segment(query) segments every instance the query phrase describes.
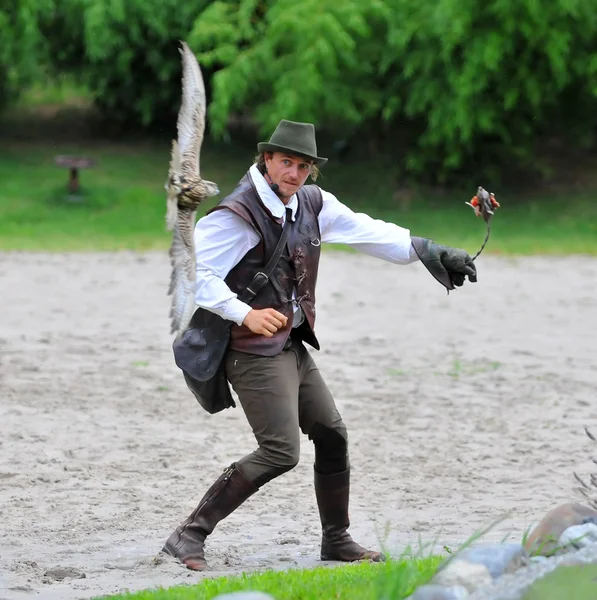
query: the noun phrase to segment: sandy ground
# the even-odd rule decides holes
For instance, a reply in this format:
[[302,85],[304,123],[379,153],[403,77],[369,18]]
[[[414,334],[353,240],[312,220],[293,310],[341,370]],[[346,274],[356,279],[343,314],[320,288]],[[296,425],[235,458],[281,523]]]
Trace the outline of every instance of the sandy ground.
[[[189,585],[202,577],[261,569],[318,565],[319,528],[312,486],[313,448],[305,438],[300,465],[259,492],[217,528],[207,545],[212,569],[207,575],[193,574],[171,560],[155,560],[162,543],[226,465],[253,449],[255,441],[239,407],[213,417],[202,411],[188,391],[171,357],[166,286],[170,272],[165,254],[43,255],[0,253],[0,598],[72,599],[180,583]],[[487,537],[521,540],[522,532],[558,503],[579,498],[571,472],[589,473],[592,447],[582,428],[596,421],[597,260],[587,258],[506,260],[480,257],[480,281],[448,296],[420,264],[400,267],[361,255],[326,253],[323,259],[318,290],[318,333],[324,349],[314,353],[349,428],[353,479],[351,511],[353,537],[372,546],[386,545],[395,554],[420,541],[456,546],[507,511],[512,516]]]

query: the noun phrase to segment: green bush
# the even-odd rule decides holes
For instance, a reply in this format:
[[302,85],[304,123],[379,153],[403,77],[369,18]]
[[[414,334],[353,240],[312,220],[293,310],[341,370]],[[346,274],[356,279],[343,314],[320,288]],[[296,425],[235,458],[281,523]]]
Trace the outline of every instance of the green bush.
[[442,181],[465,174],[494,181],[510,169],[541,169],[545,150],[556,141],[565,149],[594,148],[597,112],[597,0],[439,0],[430,3],[417,0],[301,0],[193,0],[18,0],[0,0],[0,102],[5,102],[50,61],[55,73],[76,74],[106,116],[133,129],[173,124],[180,102],[180,59],[177,49],[179,39],[186,39],[200,58],[208,90],[210,129],[218,136],[229,134],[232,117],[242,116],[247,122],[256,124],[260,135],[268,135],[281,118],[311,121],[337,140],[354,138],[353,147],[386,151],[391,168],[425,182]]
[[201,64],[216,68],[213,84],[213,102],[209,113],[215,133],[223,133],[231,113],[249,108],[263,133],[270,132],[281,118],[320,122],[338,126],[359,124],[378,112],[382,97],[376,86],[375,60],[379,58],[383,46],[376,32],[389,17],[388,8],[383,0],[364,2],[360,0],[304,0],[298,3],[291,0],[240,0],[236,2],[217,0],[210,5],[196,22],[189,39],[191,46],[198,52]]
[[568,135],[577,143],[591,144],[597,112],[597,57],[594,53],[597,33],[597,0],[490,0],[480,3],[475,0],[440,0],[430,3],[417,0],[375,0],[371,2],[323,0],[224,1],[218,0],[210,5],[196,22],[190,40],[204,64],[217,67],[210,115],[215,132],[223,133],[230,113],[250,109],[263,133],[270,131],[281,117],[309,120],[339,129],[359,128],[367,134],[385,132],[386,142],[398,144],[407,136],[409,150],[403,165],[404,170],[431,179],[447,179],[451,174],[478,169],[498,176],[500,168],[516,165],[538,166],[534,151],[546,135]]
[[186,39],[193,23],[209,0],[182,2],[175,0],[60,0],[55,6],[61,8],[49,15],[44,24],[56,71],[75,73],[89,90],[96,106],[111,120],[125,124],[132,129],[147,128],[166,123],[171,124],[180,104],[181,61],[178,50],[179,40]]
[[384,109],[384,117],[414,119],[419,123],[416,150],[409,155],[407,167],[419,174],[432,167],[444,174],[476,166],[486,169],[491,164],[504,167],[517,165],[537,166],[535,156],[548,136],[566,136],[575,144],[592,144],[597,114],[597,58],[595,41],[597,37],[597,0],[491,0],[480,3],[475,0],[440,0],[434,4],[412,0],[392,0],[396,7],[396,16],[389,26],[387,52],[381,70],[388,83],[384,95],[389,100]]
[[42,60],[42,38],[39,33],[38,25],[41,12],[48,8],[49,0],[0,0],[0,108],[4,107],[8,102],[15,100],[18,95],[40,72],[40,64]]

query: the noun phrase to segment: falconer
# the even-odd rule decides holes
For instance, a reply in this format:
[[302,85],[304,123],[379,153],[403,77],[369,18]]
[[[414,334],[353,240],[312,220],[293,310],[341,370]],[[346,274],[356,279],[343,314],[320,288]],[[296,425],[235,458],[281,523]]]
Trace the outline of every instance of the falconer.
[[[304,185],[310,175],[314,181],[327,159],[318,156],[314,125],[282,120],[268,142],[258,143],[258,156],[234,191],[195,224],[196,267],[196,304],[233,322],[230,345],[225,358],[225,371],[255,436],[258,448],[226,468],[205,494],[194,511],[167,539],[163,551],[177,558],[190,569],[200,571],[207,568],[203,545],[218,523],[273,479],[289,471],[298,464],[301,431],[314,443],[314,487],[322,528],[321,559],[338,561],[385,560],[382,553],[361,547],[348,533],[350,474],[347,431],[333,397],[305,344],[320,349],[315,333],[315,294],[321,243],[343,243],[395,264],[408,264],[418,260],[448,289],[463,285],[466,276],[472,282],[476,281],[476,269],[470,256],[463,250],[438,245],[428,239],[411,236],[408,229],[354,212],[330,193],[313,184]],[[287,245],[274,273],[249,306],[238,298],[273,252],[287,218],[291,220]]]

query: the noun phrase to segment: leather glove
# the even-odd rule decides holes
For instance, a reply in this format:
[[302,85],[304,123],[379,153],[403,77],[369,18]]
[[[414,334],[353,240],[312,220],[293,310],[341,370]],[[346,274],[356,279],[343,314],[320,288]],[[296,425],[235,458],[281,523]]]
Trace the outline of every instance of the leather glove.
[[412,245],[419,258],[431,274],[449,291],[462,286],[466,278],[472,283],[477,282],[477,274],[476,267],[472,259],[466,251],[437,244],[430,239],[415,237],[411,237]]

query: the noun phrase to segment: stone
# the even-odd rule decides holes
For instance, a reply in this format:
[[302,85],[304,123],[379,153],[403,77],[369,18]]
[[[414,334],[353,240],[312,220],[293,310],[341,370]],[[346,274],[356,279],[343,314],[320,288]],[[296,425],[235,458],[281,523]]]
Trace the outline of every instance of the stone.
[[562,534],[559,539],[559,547],[572,547],[578,549],[597,543],[597,525],[590,522],[584,524],[568,527]]
[[529,553],[547,555],[554,553],[558,547],[559,540],[563,532],[569,527],[582,524],[584,519],[591,517],[597,518],[597,510],[587,506],[577,503],[569,503],[558,506],[547,513],[547,514],[533,530],[524,544],[525,548]]
[[579,566],[587,564],[585,560],[576,556],[573,554],[562,555],[560,563],[558,561],[558,568],[564,566]]
[[493,580],[489,571],[485,565],[472,563],[462,560],[458,558],[454,558],[445,565],[434,577],[432,583],[442,585],[447,587],[456,586],[461,586],[467,589],[468,592],[472,592],[479,587],[490,584]]
[[419,587],[407,600],[466,600],[469,596],[467,589],[461,586],[452,586],[448,587],[441,585],[430,584]]
[[62,581],[66,579],[82,579],[86,578],[86,574],[82,571],[78,569],[71,567],[62,567],[58,566],[47,570],[44,574],[44,579],[48,581]]
[[528,564],[529,558],[528,552],[521,544],[511,543],[488,543],[486,544],[476,544],[466,548],[457,554],[457,558],[471,563],[484,565],[491,575],[493,579],[500,577],[504,574],[511,573]]
[[241,591],[239,592],[235,592],[223,594],[217,596],[212,600],[276,600],[268,594],[262,592],[254,591]]

